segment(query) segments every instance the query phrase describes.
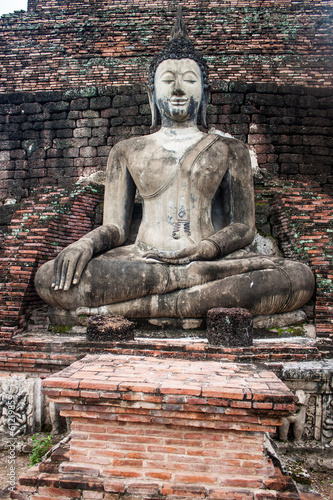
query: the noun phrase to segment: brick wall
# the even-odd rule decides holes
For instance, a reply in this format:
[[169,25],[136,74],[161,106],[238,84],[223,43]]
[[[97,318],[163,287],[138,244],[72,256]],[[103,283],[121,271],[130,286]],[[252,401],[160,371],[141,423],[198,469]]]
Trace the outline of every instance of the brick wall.
[[274,179],[266,182],[258,183],[256,189],[256,227],[265,234],[272,234],[277,240],[284,257],[305,262],[310,266],[316,276],[316,286],[314,310],[314,320],[316,324],[318,337],[333,338],[333,276],[332,267],[333,245],[333,202],[332,197],[324,193],[318,184],[306,180],[288,181]]
[[[111,148],[117,141],[131,136],[147,134],[150,130],[150,112],[145,91],[139,86],[125,86],[120,88],[112,87],[87,87],[81,90],[45,92],[23,92],[0,94],[0,200],[11,198],[19,199],[29,196],[32,188],[43,185],[65,186],[106,167],[107,156]],[[259,167],[282,178],[291,179],[307,176],[316,180],[328,191],[333,191],[333,169],[332,108],[331,90],[327,89],[281,86],[270,84],[221,83],[213,87],[208,119],[211,125],[248,143],[257,155]]]
[[7,232],[2,241],[2,251],[0,255],[0,336],[9,338],[14,334],[22,331],[26,324],[28,313],[35,307],[42,303],[35,291],[33,281],[38,267],[44,262],[53,258],[66,246],[79,238],[94,228],[99,212],[97,208],[102,201],[102,195],[97,186],[76,186],[76,189],[55,189],[51,188],[37,191],[29,200],[16,211]]
[[[30,0],[29,12],[3,16],[0,21],[1,36],[0,43],[0,84],[3,91],[63,89],[98,85],[120,85],[144,81],[150,58],[168,39],[175,15],[176,4],[169,0],[72,0]],[[329,86],[332,81],[332,70],[329,60],[331,47],[330,30],[331,0],[254,0],[250,2],[243,0],[197,2],[193,0],[185,0],[184,4],[184,16],[191,36],[208,59],[212,80],[286,83],[313,86]]]

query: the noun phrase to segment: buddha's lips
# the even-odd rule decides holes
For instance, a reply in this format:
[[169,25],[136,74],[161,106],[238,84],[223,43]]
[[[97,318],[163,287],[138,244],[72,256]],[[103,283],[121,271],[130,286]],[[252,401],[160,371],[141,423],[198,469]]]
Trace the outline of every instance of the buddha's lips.
[[180,106],[186,104],[188,100],[187,98],[173,98],[169,100],[171,104],[178,106]]

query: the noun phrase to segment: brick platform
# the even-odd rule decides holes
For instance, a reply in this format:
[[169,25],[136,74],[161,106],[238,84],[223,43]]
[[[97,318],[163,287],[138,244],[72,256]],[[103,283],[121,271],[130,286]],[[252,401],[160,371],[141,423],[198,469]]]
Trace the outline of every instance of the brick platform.
[[[103,485],[103,479],[86,474],[74,475],[61,472],[69,460],[69,445],[66,444],[52,453],[51,457],[44,462],[32,468],[20,478],[19,491],[12,494],[12,498],[19,500],[25,500],[30,498],[53,498],[54,493],[59,493],[58,498],[66,499],[69,495],[73,498],[78,499],[85,498],[111,500],[119,500],[127,497],[120,493],[114,494],[106,491]],[[278,468],[275,468],[274,477],[266,480],[265,485],[266,489],[253,492],[246,489],[232,489],[227,493],[221,489],[216,491],[216,496],[210,497],[215,499],[226,500],[268,500],[278,499],[283,500],[321,500],[321,496],[313,493],[299,494],[290,476],[283,476]],[[191,498],[204,498],[204,490],[199,486],[191,488],[187,486],[187,491],[191,491]],[[146,490],[145,499],[163,499],[161,495],[155,496],[154,487]],[[179,487],[173,494],[169,495],[169,499],[177,500],[184,499],[182,495],[183,490]],[[138,499],[136,495],[131,499]],[[36,495],[38,490],[38,497]]]
[[[72,434],[68,461],[60,464],[62,498],[69,498],[73,484],[81,476],[90,477],[93,483],[98,478],[98,490],[129,498],[230,498],[230,491],[234,491],[234,498],[262,498],[256,494],[268,485],[275,473],[272,463],[263,456],[264,432],[274,432],[282,417],[293,409],[293,395],[272,372],[257,369],[250,365],[225,364],[213,361],[192,361],[173,359],[160,359],[118,355],[102,354],[88,356],[44,381],[44,390],[51,400],[58,404],[62,415],[71,419]],[[43,473],[37,482],[37,495],[32,494],[31,498],[40,498],[49,476]],[[59,497],[60,479],[53,477],[54,492],[47,490],[48,498]]]
[[9,339],[0,339],[0,372],[21,372],[33,374],[44,378],[67,367],[87,354],[107,353],[120,355],[145,356],[160,358],[176,358],[180,359],[210,361],[263,364],[279,376],[284,362],[293,361],[318,361],[324,357],[331,357],[330,346],[319,349],[317,343],[310,339],[303,339],[303,342],[298,342],[294,339],[289,339],[268,341],[264,339],[254,341],[254,345],[249,347],[228,347],[212,346],[204,339],[185,338],[181,339],[136,338],[132,341],[110,342],[87,342],[85,336],[21,334]]
[[82,489],[82,498],[102,498],[106,492],[112,495],[106,498],[173,498],[249,499],[275,498],[278,484],[273,465],[263,454],[264,432],[274,432],[283,417],[293,409],[293,393],[270,371],[257,369],[250,365],[209,361],[194,361],[105,354],[87,356],[59,373],[50,377],[43,382],[45,394],[59,406],[62,415],[70,418],[72,431],[68,461],[59,464],[58,474],[42,472],[36,468],[21,480],[21,492],[32,498],[58,498],[71,498],[73,489]]

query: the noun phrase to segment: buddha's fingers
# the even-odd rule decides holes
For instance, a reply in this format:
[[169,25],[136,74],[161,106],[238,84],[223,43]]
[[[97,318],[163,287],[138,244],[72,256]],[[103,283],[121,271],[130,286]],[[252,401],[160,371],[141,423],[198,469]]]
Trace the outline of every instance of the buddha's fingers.
[[61,274],[60,279],[59,290],[65,289],[65,290],[69,288],[70,287],[66,288],[66,286],[65,286],[68,281],[68,280],[72,273],[72,267],[71,262],[67,260],[63,262]]
[[69,290],[72,283],[74,272],[76,268],[78,258],[72,258],[67,251],[59,260],[57,264],[57,274],[55,286],[55,290]]
[[62,275],[63,271],[63,266],[64,264],[62,259],[58,257],[55,259],[54,264],[54,280],[52,284],[52,286],[54,289],[55,290],[59,290]]
[[93,252],[91,247],[88,247],[83,249],[77,261],[75,269],[75,273],[73,274],[71,278],[71,283],[70,281],[69,286],[70,286],[72,282],[74,286],[75,285],[80,281],[81,277],[82,274],[86,266],[91,259]]

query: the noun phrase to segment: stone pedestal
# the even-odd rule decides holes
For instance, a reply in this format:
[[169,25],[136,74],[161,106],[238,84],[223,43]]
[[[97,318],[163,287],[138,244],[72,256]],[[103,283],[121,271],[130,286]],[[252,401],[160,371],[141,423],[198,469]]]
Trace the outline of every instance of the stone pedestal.
[[231,347],[240,347],[251,346],[253,343],[253,316],[248,310],[241,308],[221,308],[210,309],[207,313],[207,337],[210,344]]
[[43,384],[45,394],[59,406],[62,415],[71,419],[71,435],[69,459],[58,464],[57,474],[44,463],[41,469],[32,470],[21,481],[21,492],[24,493],[24,483],[29,490],[28,497],[47,493],[49,498],[57,498],[57,488],[61,489],[61,498],[71,498],[72,490],[81,490],[82,498],[173,499],[199,498],[220,499],[250,499],[277,498],[276,493],[282,478],[277,479],[272,462],[265,457],[263,446],[265,433],[273,432],[293,407],[293,395],[283,383],[271,372],[248,365],[210,361],[195,361],[134,356],[104,354],[89,355],[57,374],[46,379]]

